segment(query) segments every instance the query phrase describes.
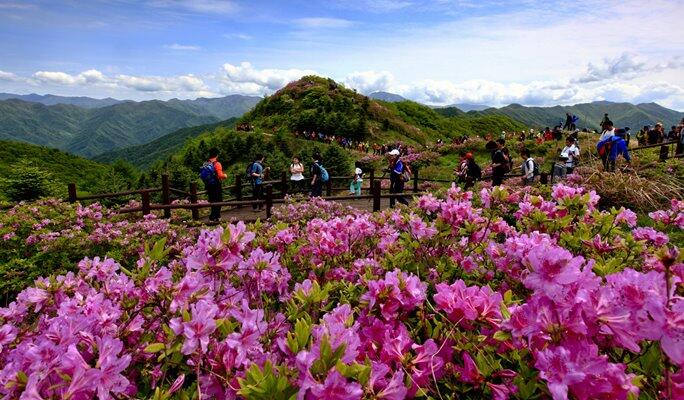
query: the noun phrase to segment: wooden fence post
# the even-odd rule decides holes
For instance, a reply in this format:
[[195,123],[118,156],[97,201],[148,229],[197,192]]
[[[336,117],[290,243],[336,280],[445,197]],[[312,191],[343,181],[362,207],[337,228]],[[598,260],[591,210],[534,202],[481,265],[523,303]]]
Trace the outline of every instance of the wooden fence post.
[[548,178],[549,174],[545,172],[540,174],[540,183],[546,185],[544,184],[548,184]]
[[[197,183],[193,182],[190,185],[190,203],[193,204],[197,204],[198,199],[197,190]],[[196,207],[191,209],[192,219],[195,220],[199,219],[199,211]]]
[[69,183],[68,186],[68,199],[69,203],[74,203],[77,201],[77,197],[76,184],[74,183]]
[[373,184],[372,188],[373,200],[373,211],[380,211],[381,203],[381,197],[380,199],[381,191],[381,182],[376,180]]
[[326,196],[328,197],[332,196],[332,179],[329,178],[327,182],[326,183]]
[[150,214],[150,192],[144,190],[141,194],[142,202],[142,212],[143,216]]
[[273,195],[273,188],[271,184],[269,184],[265,186],[266,191],[266,195],[265,199],[266,205],[266,217],[267,219],[271,217],[271,214],[273,202],[272,203]]
[[[171,203],[170,199],[169,174],[162,174],[161,178],[162,186],[162,204],[167,205]],[[164,209],[164,218],[171,218],[171,209]]]
[[237,202],[242,200],[242,179],[240,174],[236,174],[235,179],[235,194]]
[[288,186],[287,175],[286,171],[283,171],[281,175],[281,184],[282,188],[281,189],[283,197],[284,199],[287,195],[288,191]]
[[418,191],[418,173],[419,169],[416,167],[414,171],[413,182],[413,189],[414,193],[417,193]]
[[270,174],[270,169],[264,169],[263,176],[263,180],[265,181],[269,180]]
[[373,168],[370,172],[369,177],[369,182],[370,182],[369,186],[369,190],[370,194],[373,194],[373,187],[375,179],[374,173],[374,169]]
[[660,152],[659,159],[662,163],[663,162],[667,160],[669,156],[669,145],[662,145],[660,148]]

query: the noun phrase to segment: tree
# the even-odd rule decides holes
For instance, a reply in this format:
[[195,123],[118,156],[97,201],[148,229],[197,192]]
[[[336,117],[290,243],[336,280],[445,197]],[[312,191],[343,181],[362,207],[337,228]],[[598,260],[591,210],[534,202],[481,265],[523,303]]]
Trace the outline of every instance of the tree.
[[54,181],[52,175],[48,172],[37,167],[28,162],[19,162],[12,167],[12,175],[4,180],[4,193],[10,201],[27,201],[55,195],[58,191],[53,183]]
[[322,156],[323,160],[323,164],[331,176],[346,176],[351,174],[351,166],[349,157],[346,152],[346,151],[336,144],[333,144],[328,147]]

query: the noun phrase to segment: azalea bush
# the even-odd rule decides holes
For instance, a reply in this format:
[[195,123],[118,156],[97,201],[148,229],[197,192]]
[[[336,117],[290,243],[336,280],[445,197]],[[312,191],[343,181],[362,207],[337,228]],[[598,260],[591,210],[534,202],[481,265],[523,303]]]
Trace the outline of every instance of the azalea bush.
[[[174,220],[165,220],[151,214],[141,219],[139,215],[121,214],[98,203],[88,205],[74,204],[52,199],[31,203],[20,203],[0,213],[0,294],[17,293],[34,281],[37,277],[57,274],[76,269],[76,263],[85,257],[94,254],[114,258],[124,266],[134,266],[146,243],[164,238],[172,254],[179,254],[185,246],[195,242],[199,229],[174,223],[189,217],[187,212],[177,211]],[[127,206],[135,206],[140,204],[131,203]]]
[[654,227],[638,227],[636,214],[625,208],[598,211],[599,197],[592,191],[560,184],[543,192],[536,189],[485,188],[476,194],[453,187],[441,194],[422,196],[413,206],[372,214],[349,210],[322,202],[289,204],[270,223],[232,224],[205,231],[178,252],[165,238],[148,244],[132,266],[93,251],[70,273],[40,278],[0,312],[0,393],[8,398],[97,398],[401,399],[405,398],[588,399],[682,398],[684,394],[684,258],[668,234],[684,228],[684,205],[678,201],[652,215]]

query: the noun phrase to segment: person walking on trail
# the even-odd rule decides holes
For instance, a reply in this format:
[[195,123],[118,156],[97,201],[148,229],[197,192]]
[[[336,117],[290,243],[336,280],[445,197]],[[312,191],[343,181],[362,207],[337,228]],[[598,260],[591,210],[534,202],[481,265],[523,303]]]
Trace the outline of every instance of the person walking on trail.
[[615,168],[616,161],[619,155],[623,156],[628,164],[630,163],[631,159],[625,140],[625,133],[624,129],[618,129],[615,135],[608,138],[603,142],[598,143],[596,148],[604,148],[606,154],[604,164],[604,170],[612,172]]
[[577,115],[572,115],[571,123],[570,128],[571,131],[575,131],[577,128],[577,124],[579,121],[579,117],[575,116]]
[[[397,148],[388,153],[390,158],[390,163],[389,167],[390,173],[390,194],[399,194],[403,193],[405,182],[410,179],[410,169],[407,165],[403,163],[400,157],[400,152]],[[408,205],[406,198],[402,196],[390,197],[390,207],[393,208],[396,202],[406,205]]]
[[572,137],[568,137],[566,140],[566,146],[561,150],[561,154],[566,157],[566,174],[572,174],[574,169],[576,166],[580,156],[580,151]]
[[[263,200],[263,189],[264,173],[265,169],[263,165],[265,158],[263,154],[257,154],[254,160],[249,167],[249,177],[251,178],[252,188],[254,200]],[[258,212],[263,210],[263,204],[253,204],[252,207],[254,212]]]
[[485,147],[492,152],[491,159],[492,157],[492,182],[493,186],[500,186],[503,182],[504,175],[510,171],[510,160],[505,153],[505,140],[500,139],[495,142],[489,142]]
[[357,197],[361,195],[361,190],[363,182],[363,172],[360,167],[360,163],[356,161],[355,166],[354,175],[352,181],[350,185],[350,194],[357,196]]
[[528,149],[522,149],[521,154],[524,160],[522,167],[523,179],[523,184],[526,186],[533,185],[536,174],[534,173],[538,172],[538,168],[534,168],[536,164],[534,158],[532,158]]
[[304,189],[303,184],[305,179],[303,174],[304,170],[304,167],[298,157],[293,157],[290,167],[292,192],[294,193],[303,192]]
[[315,153],[313,156],[313,162],[310,168],[310,172],[312,177],[311,184],[311,190],[310,197],[319,197],[322,195],[323,181],[324,176],[323,175],[324,169],[321,164],[322,160],[319,153]]
[[[218,160],[219,150],[213,147],[209,152],[207,161],[202,166],[200,169],[200,177],[204,183],[210,203],[222,202],[222,188],[221,181],[225,180],[227,176],[223,171],[222,165]],[[212,206],[209,218],[209,222],[217,222],[220,220],[221,212],[221,206]]]

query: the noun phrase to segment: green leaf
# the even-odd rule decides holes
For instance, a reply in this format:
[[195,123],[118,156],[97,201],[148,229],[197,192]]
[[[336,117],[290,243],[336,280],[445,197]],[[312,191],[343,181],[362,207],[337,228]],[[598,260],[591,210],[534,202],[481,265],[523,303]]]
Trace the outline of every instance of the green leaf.
[[511,339],[511,335],[509,332],[503,331],[497,331],[493,336],[494,339],[500,341],[506,341],[510,339]]
[[155,353],[161,351],[165,349],[165,344],[163,343],[153,343],[149,345],[144,349],[144,352],[149,353]]

